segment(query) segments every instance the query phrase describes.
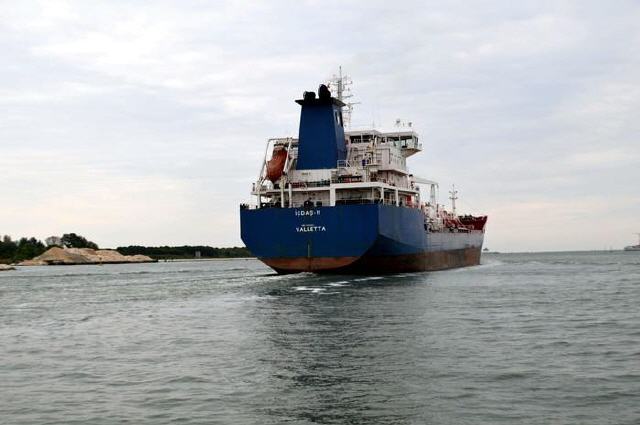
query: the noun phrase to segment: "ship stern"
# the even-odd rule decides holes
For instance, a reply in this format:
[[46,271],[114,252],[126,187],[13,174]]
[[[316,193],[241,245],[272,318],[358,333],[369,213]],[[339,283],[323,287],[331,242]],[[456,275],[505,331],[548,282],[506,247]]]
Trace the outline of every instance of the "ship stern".
[[256,257],[279,273],[316,272],[325,272],[344,268],[355,262],[367,252],[374,243],[378,234],[378,206],[373,204],[345,205],[329,207],[283,208],[276,207],[256,209],[243,208],[240,212],[241,220],[241,237],[246,246]]

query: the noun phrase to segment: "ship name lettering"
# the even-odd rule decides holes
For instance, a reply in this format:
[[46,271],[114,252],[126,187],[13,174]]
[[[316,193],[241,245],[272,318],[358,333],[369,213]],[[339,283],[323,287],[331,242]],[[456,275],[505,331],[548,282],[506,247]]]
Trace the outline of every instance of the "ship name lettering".
[[299,227],[296,227],[296,231],[299,232],[326,232],[326,227],[321,225],[320,226],[312,225],[303,225]]
[[295,216],[313,216],[320,215],[320,210],[296,210],[295,212]]

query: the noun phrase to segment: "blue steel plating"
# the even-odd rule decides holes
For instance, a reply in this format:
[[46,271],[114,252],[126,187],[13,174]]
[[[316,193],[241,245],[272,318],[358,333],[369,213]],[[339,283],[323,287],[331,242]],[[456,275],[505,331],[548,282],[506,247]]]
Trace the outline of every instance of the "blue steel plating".
[[[428,251],[437,251],[463,249],[472,246],[481,247],[483,233],[445,233],[425,231],[423,227],[424,220],[420,211],[416,209],[376,204],[367,205],[341,205],[333,207],[313,208],[314,216],[300,215],[306,210],[285,208],[241,209],[241,237],[253,254],[260,258],[277,257],[305,257],[309,255],[316,257],[360,257],[366,253],[371,256],[387,256],[407,254],[418,254]],[[298,229],[305,226],[321,227],[327,230],[303,232]]]

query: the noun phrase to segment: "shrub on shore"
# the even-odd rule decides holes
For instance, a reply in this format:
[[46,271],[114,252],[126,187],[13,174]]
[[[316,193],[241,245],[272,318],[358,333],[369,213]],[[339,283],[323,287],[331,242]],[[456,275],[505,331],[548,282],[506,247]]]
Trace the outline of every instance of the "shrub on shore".
[[18,241],[13,241],[11,237],[5,234],[0,242],[0,263],[9,264],[33,258],[43,253],[46,249],[45,243],[33,237],[29,238],[24,237],[19,239]]

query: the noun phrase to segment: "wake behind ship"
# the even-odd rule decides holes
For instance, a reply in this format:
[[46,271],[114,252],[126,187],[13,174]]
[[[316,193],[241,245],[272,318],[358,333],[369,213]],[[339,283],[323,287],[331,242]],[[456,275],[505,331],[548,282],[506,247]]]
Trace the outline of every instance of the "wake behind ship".
[[[436,182],[414,176],[407,171],[406,159],[422,150],[418,135],[409,128],[391,132],[371,130],[345,132],[342,95],[344,85],[342,77],[336,80],[338,97],[334,99],[326,85],[321,85],[317,93],[305,91],[303,98],[295,101],[301,106],[299,137],[269,139],[259,177],[252,188],[255,204],[241,204],[241,236],[248,249],[259,259],[279,273],[310,272],[355,273],[382,273],[438,270],[479,264],[487,216],[458,215],[455,209],[456,191],[451,191],[452,209],[449,213],[436,200],[438,186]],[[429,191],[428,199],[422,200],[420,186]]]

